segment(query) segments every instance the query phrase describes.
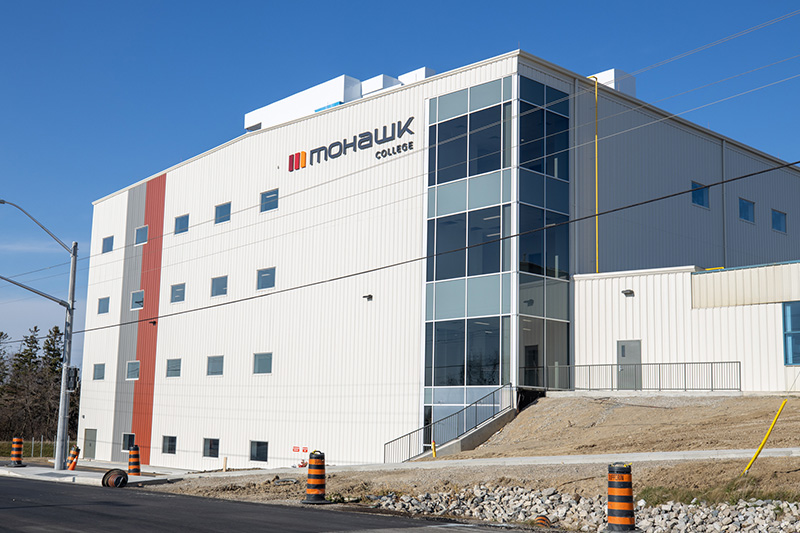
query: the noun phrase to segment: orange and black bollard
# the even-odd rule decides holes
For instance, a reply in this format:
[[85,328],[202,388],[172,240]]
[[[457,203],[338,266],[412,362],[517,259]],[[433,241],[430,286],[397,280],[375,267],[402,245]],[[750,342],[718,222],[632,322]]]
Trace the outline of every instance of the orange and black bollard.
[[141,475],[140,470],[139,448],[138,445],[133,445],[129,451],[128,471],[128,475],[133,476],[137,476]]
[[78,457],[80,450],[76,445],[72,447],[68,460],[68,470],[75,470],[78,461]]
[[608,531],[635,531],[635,524],[631,470],[631,464],[615,463],[608,466]]
[[17,467],[24,466],[22,462],[23,452],[23,439],[15,437],[12,440],[11,457],[11,461],[8,466]]
[[538,515],[534,520],[532,524],[537,527],[544,528],[552,528],[552,523],[546,515]]
[[324,504],[333,503],[325,500],[325,481],[326,477],[325,470],[325,454],[316,450],[309,454],[308,475],[306,497],[301,503],[312,504]]

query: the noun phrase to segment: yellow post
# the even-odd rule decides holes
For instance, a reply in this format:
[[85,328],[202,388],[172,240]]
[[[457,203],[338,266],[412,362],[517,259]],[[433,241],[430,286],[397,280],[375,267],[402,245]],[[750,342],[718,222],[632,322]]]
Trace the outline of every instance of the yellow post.
[[436,457],[436,446],[435,441],[432,441],[432,454],[435,459]]
[[589,76],[588,79],[594,79],[595,117],[595,136],[594,140],[595,162],[595,215],[594,219],[595,223],[595,231],[596,273],[599,273],[599,241],[598,214],[598,130],[598,78],[595,76]]
[[765,445],[767,440],[771,433],[788,399],[784,399],[773,421],[760,445],[755,454],[745,469],[740,476],[746,475],[753,464],[759,455]]

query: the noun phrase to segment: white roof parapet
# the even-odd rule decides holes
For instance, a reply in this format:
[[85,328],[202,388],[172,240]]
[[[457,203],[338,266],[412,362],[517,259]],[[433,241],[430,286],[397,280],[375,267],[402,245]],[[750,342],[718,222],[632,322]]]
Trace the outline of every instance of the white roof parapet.
[[592,75],[597,77],[599,83],[633,97],[636,97],[636,80],[634,76],[618,69],[614,68]]

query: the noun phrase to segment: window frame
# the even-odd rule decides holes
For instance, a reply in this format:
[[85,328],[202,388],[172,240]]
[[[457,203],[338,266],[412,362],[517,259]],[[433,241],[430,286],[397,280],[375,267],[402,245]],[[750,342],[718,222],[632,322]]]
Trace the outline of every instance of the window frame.
[[[276,274],[276,267],[270,267],[262,269],[257,269],[257,284],[256,291],[264,290],[273,289],[275,288]],[[261,272],[267,272],[271,270],[272,285],[263,287],[260,286],[261,282]]]
[[[95,381],[101,381],[105,379],[105,363],[96,363],[93,365],[93,369],[92,380]],[[98,368],[101,372],[100,378],[98,376]]]
[[[269,190],[260,193],[260,202],[259,207],[260,213],[264,213],[278,210],[279,206],[279,188]],[[272,204],[272,200],[264,196],[274,192],[275,194],[274,207],[264,207]]]
[[[101,254],[109,253],[114,250],[113,245],[114,236],[112,235],[110,236],[105,237],[102,239],[101,250]],[[107,242],[111,243],[108,249],[106,249],[106,242]]]
[[[134,246],[139,246],[143,245],[147,243],[149,239],[149,234],[148,225],[143,225],[135,228],[134,233]],[[140,242],[140,230],[144,230],[144,240]]]
[[[138,381],[140,376],[140,361],[136,360],[134,361],[130,361],[126,362],[126,368],[125,381]],[[134,364],[136,368],[136,377],[129,377],[131,374],[131,368]]]
[[[782,234],[788,234],[787,213],[780,211],[776,209],[771,209],[771,226],[772,230]],[[775,228],[775,215],[777,214],[782,215],[784,229],[783,230]]]
[[[144,307],[144,290],[139,289],[141,290],[133,291],[131,293],[131,303],[130,310],[133,311],[138,311],[143,309]],[[142,303],[140,307],[134,307],[134,295],[139,294],[140,292],[142,296],[141,301]]]
[[[253,375],[272,375],[273,352],[259,352],[253,354]],[[258,356],[268,356],[269,366],[269,370],[265,372],[257,372],[257,364]]]
[[[214,355],[212,356],[207,356],[206,375],[208,377],[220,377],[224,376],[224,355]],[[219,373],[211,373],[211,369],[210,367],[212,359],[216,360],[218,359],[222,361],[221,369]]]
[[[177,378],[181,377],[182,365],[182,358],[173,358],[171,359],[166,359],[165,378]],[[170,372],[170,361],[178,361],[177,374],[171,375]],[[172,370],[175,371],[174,367]]]
[[[203,437],[203,458],[219,458],[219,444],[220,438],[207,438]],[[216,450],[216,454],[214,455],[211,454],[212,450],[212,443],[215,443]]]
[[[223,223],[230,222],[232,213],[231,201],[230,201],[215,205],[214,225],[222,224]],[[224,206],[228,206],[228,213],[224,216],[228,218],[226,218],[219,216],[218,210]],[[221,218],[224,218],[222,221]]]
[[[110,297],[100,297],[102,298],[98,298],[98,305],[97,314],[99,315],[104,314],[108,314],[110,311]],[[103,302],[105,303],[105,310],[101,311]]]
[[[163,435],[162,438],[162,451],[161,449],[162,454],[176,455],[177,447],[177,436],[173,436]],[[172,439],[169,448],[167,445],[167,439]]]
[[[174,228],[173,235],[179,235],[188,232],[189,228],[189,215],[187,212],[186,214],[180,215],[175,217],[174,222],[175,223]],[[184,217],[186,220],[186,225],[184,230],[183,228],[180,232],[178,228],[178,223],[179,219],[183,219]]]
[[[699,182],[691,181],[691,201],[692,205],[693,205],[707,209],[710,209],[710,200],[709,187]],[[704,202],[705,203],[697,202],[695,198],[695,192],[703,194]]]
[[[181,303],[185,302],[186,296],[186,287],[185,289],[186,282],[174,284],[170,285],[170,303],[172,304],[177,303]],[[181,300],[177,300],[173,297],[175,296],[174,292],[175,288],[181,286],[183,287],[182,296]]]
[[[746,199],[739,196],[739,220],[741,220],[755,225],[755,202]],[[743,210],[742,212],[743,207],[749,205],[753,219],[749,219],[743,216]]]
[[[122,433],[122,440],[121,444],[122,452],[128,452],[132,449],[135,444],[136,446],[135,433]],[[127,440],[131,442],[126,449],[126,444]]]

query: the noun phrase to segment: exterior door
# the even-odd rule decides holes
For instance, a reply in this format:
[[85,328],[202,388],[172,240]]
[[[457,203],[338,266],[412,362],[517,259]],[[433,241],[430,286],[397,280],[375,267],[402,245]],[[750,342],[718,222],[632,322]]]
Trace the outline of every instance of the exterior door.
[[96,439],[97,429],[85,429],[84,445],[83,454],[84,459],[95,459],[96,443]]
[[642,390],[641,346],[641,340],[629,340],[627,341],[618,341],[617,362],[617,386],[618,390]]

